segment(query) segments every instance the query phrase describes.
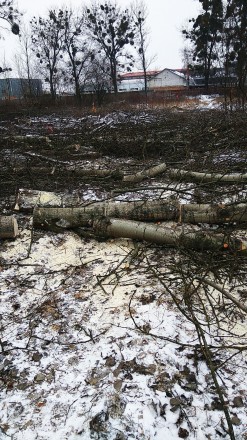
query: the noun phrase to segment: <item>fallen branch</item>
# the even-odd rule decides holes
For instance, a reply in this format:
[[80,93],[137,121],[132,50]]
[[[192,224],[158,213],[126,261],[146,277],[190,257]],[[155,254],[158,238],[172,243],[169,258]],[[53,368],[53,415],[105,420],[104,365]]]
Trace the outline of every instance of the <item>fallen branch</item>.
[[228,298],[230,300],[236,305],[243,311],[246,313],[247,313],[247,307],[239,301],[232,295],[220,286],[207,278],[197,277],[197,279],[207,284],[212,287],[216,290],[220,292],[224,296]]

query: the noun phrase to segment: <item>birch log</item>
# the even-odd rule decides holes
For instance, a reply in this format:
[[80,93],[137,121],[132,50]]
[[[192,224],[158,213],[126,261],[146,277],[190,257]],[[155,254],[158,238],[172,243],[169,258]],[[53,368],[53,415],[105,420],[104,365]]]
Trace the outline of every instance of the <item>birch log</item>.
[[129,175],[124,176],[123,179],[124,182],[130,182],[134,183],[141,182],[142,180],[150,178],[155,176],[161,174],[167,170],[167,165],[164,163],[161,164],[153,167],[152,167],[146,170],[144,170],[135,174]]
[[243,183],[247,183],[247,174],[245,173],[226,174],[197,172],[177,169],[167,167],[166,163],[162,163],[158,165],[141,171],[134,174],[125,175],[118,169],[87,169],[83,168],[81,163],[74,164],[56,160],[56,159],[49,158],[49,162],[55,165],[50,169],[46,167],[39,167],[28,164],[23,167],[19,165],[14,167],[13,170],[16,173],[23,173],[27,170],[42,174],[49,174],[53,175],[57,173],[65,172],[69,174],[72,173],[83,179],[100,178],[110,178],[121,181],[124,183],[138,183],[142,181],[156,176],[165,173],[166,177],[170,179],[182,181],[191,181],[203,183],[222,183],[226,184]]
[[15,217],[11,216],[0,216],[0,238],[4,238],[2,239],[9,238],[15,238],[18,234],[18,225],[16,220]]
[[225,249],[229,249],[234,252],[246,251],[247,247],[247,242],[242,241],[222,234],[215,234],[202,231],[186,232],[177,231],[166,227],[139,222],[119,219],[105,219],[93,221],[93,230],[97,235],[105,237],[118,237],[135,239],[140,240],[144,240],[149,242],[171,246],[179,246],[200,251],[208,250],[215,251],[219,251]]
[[34,208],[33,215],[34,226],[47,229],[68,228],[73,228],[90,225],[93,219],[101,217],[113,217],[138,220],[157,221],[164,219],[168,220],[172,220],[178,216],[179,209],[178,211],[176,204],[169,204],[164,200],[159,200],[155,201],[147,201],[125,202],[118,203],[112,202],[102,202],[94,203],[84,207],[53,208],[39,207]]
[[173,179],[181,181],[181,180],[186,181],[193,181],[205,183],[222,183],[226,184],[243,183],[247,183],[247,173],[243,174],[239,173],[231,174],[207,173],[196,172],[177,169],[172,169],[172,168],[167,171],[168,176]]
[[[186,232],[177,231],[171,228],[155,225],[148,223],[98,216],[93,217],[90,213],[81,210],[77,208],[73,209],[51,209],[35,208],[34,215],[34,227],[39,227],[56,231],[69,227],[90,226],[96,235],[106,237],[116,237],[129,238],[148,241],[153,243],[162,244],[170,246],[179,246],[199,250],[211,250],[218,251],[228,248],[234,252],[243,251],[247,250],[247,242],[236,239],[222,234],[218,234],[201,231],[191,232]],[[65,215],[67,212],[68,216]]]
[[33,212],[34,221],[35,227],[45,227],[52,230],[53,227],[72,228],[83,226],[87,226],[94,218],[102,216],[144,221],[175,221],[181,223],[187,223],[196,224],[200,223],[217,224],[233,223],[240,224],[247,223],[247,204],[226,205],[192,204],[180,204],[165,200],[159,200],[151,201],[126,202],[97,202],[84,207],[48,207],[36,207]]

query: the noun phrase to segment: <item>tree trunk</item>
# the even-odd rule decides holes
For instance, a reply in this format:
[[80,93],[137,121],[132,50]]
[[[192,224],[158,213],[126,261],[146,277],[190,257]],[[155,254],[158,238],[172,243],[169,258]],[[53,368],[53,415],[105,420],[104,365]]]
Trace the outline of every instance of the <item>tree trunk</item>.
[[129,175],[124,176],[123,179],[124,182],[130,182],[134,183],[141,182],[142,180],[150,178],[162,173],[167,170],[167,165],[164,163],[161,164],[156,166],[155,166],[146,170],[144,170],[135,174]]
[[19,233],[18,229],[18,225],[16,219],[12,216],[0,216],[0,238],[4,239],[7,238],[15,238],[18,234]]
[[205,173],[189,171],[176,169],[168,169],[167,173],[169,177],[177,180],[202,182],[211,183],[215,182],[220,183],[226,183],[230,184],[239,183],[247,183],[247,174],[236,173],[234,174],[227,174],[209,173]]
[[[247,183],[247,174],[243,174],[239,173],[231,174],[203,173],[170,168],[170,170],[165,163],[163,163],[145,170],[129,175],[124,176],[120,169],[84,169],[80,167],[80,163],[74,165],[69,162],[63,161],[57,161],[56,159],[45,157],[41,155],[34,155],[31,153],[25,153],[29,156],[47,161],[55,165],[51,173],[53,173],[59,170],[64,170],[69,173],[70,172],[74,173],[82,178],[89,178],[93,177],[98,178],[112,178],[115,180],[121,180],[122,182],[133,183],[137,183],[149,178],[151,178],[163,173],[166,172],[166,176],[172,179],[182,181],[191,181],[211,183],[226,183],[230,184],[239,183]],[[39,173],[43,172],[47,174],[47,168],[35,167],[34,169]],[[28,168],[29,165],[24,167],[20,166],[14,168],[18,172]],[[34,167],[30,166],[31,170]]]
[[98,236],[109,237],[118,237],[149,241],[153,243],[162,244],[174,247],[183,247],[201,251],[208,250],[217,252],[229,248],[232,252],[246,251],[247,247],[247,243],[237,239],[220,234],[215,234],[201,231],[191,232],[180,232],[176,231],[171,228],[139,222],[119,219],[107,218],[100,220],[93,221],[93,230]]
[[59,173],[63,173],[66,175],[75,175],[80,178],[84,180],[90,179],[95,178],[93,179],[111,178],[115,180],[122,180],[123,175],[119,169],[114,170],[100,169],[85,169],[77,167],[72,165],[68,166],[64,166],[63,164],[56,164],[54,160],[54,166],[50,165],[50,167],[42,167],[34,166],[28,163],[24,166],[19,166],[11,165],[7,168],[5,166],[5,170],[11,171],[11,173],[17,174],[21,174],[28,172],[28,171],[38,175],[55,175]]
[[176,205],[169,204],[164,200],[159,200],[157,201],[148,201],[126,202],[117,203],[115,202],[99,202],[88,205],[84,207],[59,208],[48,208],[36,207],[33,212],[34,226],[47,229],[70,228],[75,228],[83,226],[89,226],[95,218],[106,217],[114,217],[137,220],[156,221],[163,220],[161,219],[171,220],[179,216],[179,211]]
[[49,229],[58,232],[66,228],[75,228],[81,226],[90,226],[95,234],[102,237],[118,237],[135,239],[148,241],[154,243],[172,246],[181,246],[202,251],[203,250],[211,250],[218,251],[229,247],[233,252],[246,250],[247,243],[241,241],[221,234],[217,234],[200,231],[192,232],[179,232],[167,227],[146,223],[100,216],[94,216],[90,213],[80,208],[53,208],[49,209],[39,208],[35,208],[34,213],[34,227]]
[[79,206],[80,202],[79,198],[65,195],[57,195],[53,193],[45,192],[32,192],[29,190],[20,190],[16,202],[16,210],[32,211],[35,206],[34,217],[37,224],[47,223],[51,222],[51,225],[60,220],[65,220],[69,227],[74,227],[83,226],[82,219],[87,223],[85,214],[88,214],[90,219],[99,216],[104,216],[146,221],[167,221],[172,220],[181,223],[189,223],[196,224],[200,223],[217,224],[233,223],[242,224],[247,222],[247,204],[220,205],[200,204],[180,204],[175,201],[165,200],[161,199],[152,201],[148,200],[144,201],[128,202],[97,202],[84,206]]

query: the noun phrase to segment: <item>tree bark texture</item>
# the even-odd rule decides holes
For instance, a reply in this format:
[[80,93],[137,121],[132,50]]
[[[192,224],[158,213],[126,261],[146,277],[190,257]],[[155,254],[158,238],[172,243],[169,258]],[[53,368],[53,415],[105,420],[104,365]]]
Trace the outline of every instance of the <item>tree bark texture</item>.
[[209,173],[205,173],[189,171],[176,169],[170,169],[166,172],[170,178],[181,181],[193,181],[203,183],[222,183],[226,184],[243,183],[247,183],[247,174],[236,173],[234,174],[227,174]]
[[[34,218],[34,222],[38,227],[45,223],[49,227],[64,223],[69,228],[85,226],[94,218],[101,216],[112,217],[144,221],[175,221],[181,223],[187,223],[196,224],[200,223],[217,224],[223,224],[227,223],[242,224],[247,222],[247,204],[220,205],[200,204],[182,204],[165,200],[126,202],[98,202],[82,207],[61,207],[64,199],[48,197],[43,197],[43,203],[40,207],[38,202],[33,212]],[[27,208],[31,209],[29,204],[18,205],[23,209]],[[53,205],[57,203],[58,207]]]
[[7,238],[15,238],[18,234],[19,233],[18,229],[18,225],[16,220],[15,217],[11,216],[0,216],[0,238],[4,239]]
[[231,174],[206,173],[189,171],[172,168],[167,168],[167,164],[163,163],[145,170],[129,175],[125,175],[118,169],[83,169],[80,163],[76,164],[68,163],[49,158],[46,160],[54,165],[51,170],[47,170],[47,168],[34,166],[27,164],[25,167],[19,166],[13,168],[16,173],[25,171],[26,169],[33,170],[33,172],[48,174],[54,174],[57,172],[62,172],[73,173],[77,176],[79,176],[83,179],[92,178],[110,178],[127,183],[137,183],[164,173],[170,179],[180,181],[192,181],[202,183],[221,183],[226,184],[243,183],[247,183],[247,174],[243,174],[239,173]]
[[211,251],[220,251],[224,249],[229,249],[234,252],[246,251],[247,247],[247,243],[232,237],[226,236],[223,234],[217,234],[200,231],[190,232],[179,232],[167,227],[140,222],[118,219],[106,218],[101,220],[95,220],[93,223],[93,230],[97,235],[105,237],[116,237],[129,238],[139,240],[144,240],[149,242],[171,246],[188,248],[200,251],[210,250]]
[[95,212],[88,212],[79,208],[50,208],[35,208],[34,213],[34,227],[49,229],[56,231],[60,231],[67,228],[76,228],[84,226],[91,227],[94,233],[99,236],[107,237],[118,237],[135,239],[148,241],[153,243],[164,244],[170,246],[180,246],[198,250],[212,250],[217,251],[229,248],[234,252],[246,250],[247,244],[243,241],[221,234],[210,233],[201,231],[191,232],[179,232],[167,227],[123,219],[110,218],[102,215],[95,215]]

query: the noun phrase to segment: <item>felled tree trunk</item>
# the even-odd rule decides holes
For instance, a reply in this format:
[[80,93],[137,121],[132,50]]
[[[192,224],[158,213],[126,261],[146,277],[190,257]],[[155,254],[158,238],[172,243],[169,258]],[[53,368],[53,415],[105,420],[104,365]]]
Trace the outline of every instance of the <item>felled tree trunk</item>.
[[210,183],[214,182],[227,184],[242,183],[247,183],[247,174],[236,173],[234,174],[227,174],[209,173],[205,173],[189,171],[176,169],[169,169],[168,172],[169,177],[173,179],[187,181],[192,181]]
[[19,233],[18,229],[18,225],[16,219],[12,216],[0,216],[0,238],[4,239],[7,238],[15,238],[18,234]]
[[129,175],[124,176],[123,181],[136,183],[148,178],[156,176],[165,172],[168,177],[176,180],[183,181],[190,181],[203,182],[207,183],[210,182],[227,183],[231,184],[236,183],[247,183],[247,174],[242,174],[238,173],[232,174],[205,173],[189,171],[171,168],[168,168],[166,164],[164,163],[161,164],[142,171],[135,174]]
[[235,252],[242,251],[246,251],[247,247],[247,243],[237,239],[226,236],[223,234],[211,234],[203,231],[187,232],[180,232],[176,231],[171,228],[139,222],[119,219],[106,219],[95,221],[93,224],[94,231],[99,235],[105,237],[118,237],[135,239],[148,241],[149,242],[171,246],[179,246],[201,251],[205,250],[218,251],[229,248],[231,250]]
[[80,177],[85,180],[95,178],[93,179],[111,178],[115,180],[122,180],[124,174],[118,169],[113,170],[105,169],[85,169],[78,166],[74,166],[72,165],[68,166],[64,166],[58,163],[55,163],[49,167],[40,167],[36,165],[35,166],[31,164],[27,164],[23,166],[19,165],[7,168],[10,169],[12,173],[17,174],[22,174],[26,172],[31,172],[36,175],[42,174],[55,176],[54,175],[61,173],[65,174],[69,176],[74,176]]
[[[176,247],[183,247],[201,251],[207,250],[214,251],[220,251],[224,249],[229,249],[234,252],[246,251],[247,247],[247,242],[242,241],[222,234],[217,234],[200,231],[186,232],[178,231],[167,227],[141,222],[119,219],[103,217],[89,220],[89,215],[85,213],[80,216],[80,223],[90,224],[92,232],[97,236],[107,238],[114,237],[129,238],[139,240],[144,240],[153,243]],[[50,221],[40,224],[40,216],[34,215],[34,226],[39,226],[47,228],[49,225],[53,230],[57,227],[67,227],[66,219],[58,220],[53,226]],[[38,213],[39,208],[36,207],[35,214]]]
[[68,162],[60,161],[51,158],[47,158],[47,161],[54,165],[49,171],[46,167],[39,167],[28,164],[25,166],[13,166],[13,172],[17,173],[22,173],[26,170],[32,171],[37,173],[52,174],[61,172],[72,173],[83,178],[110,178],[121,181],[125,183],[138,183],[146,179],[154,177],[165,172],[168,178],[181,181],[190,181],[210,183],[214,182],[227,184],[240,183],[247,183],[247,174],[242,174],[238,173],[232,174],[203,173],[170,168],[164,163],[158,165],[134,174],[129,175],[125,175],[118,169],[88,169],[82,168],[80,163],[74,165]]
[[161,164],[156,166],[155,166],[146,170],[144,170],[135,174],[129,175],[124,176],[123,179],[124,182],[128,182],[137,183],[142,181],[142,180],[150,178],[163,173],[163,172],[167,170],[167,165],[164,163]]
[[126,202],[117,203],[115,202],[102,202],[94,203],[84,207],[58,208],[40,207],[36,207],[33,212],[34,226],[48,229],[67,228],[73,228],[90,225],[95,218],[104,217],[113,217],[138,220],[153,221],[158,221],[163,219],[172,220],[179,215],[179,211],[176,205],[169,204],[164,200],[160,200],[156,201],[148,201]]
[[[92,220],[101,216],[121,218],[145,221],[167,221],[172,220],[181,223],[189,223],[196,224],[201,223],[216,224],[235,223],[242,224],[247,221],[247,204],[230,205],[188,204],[179,204],[175,202],[170,202],[166,200],[127,202],[97,202],[84,207],[49,207],[49,203],[53,203],[57,200],[51,198],[46,200],[48,207],[36,207],[33,212],[34,224],[38,227],[45,227],[52,230],[53,227],[72,228],[89,225]],[[59,197],[57,202],[60,203]]]

